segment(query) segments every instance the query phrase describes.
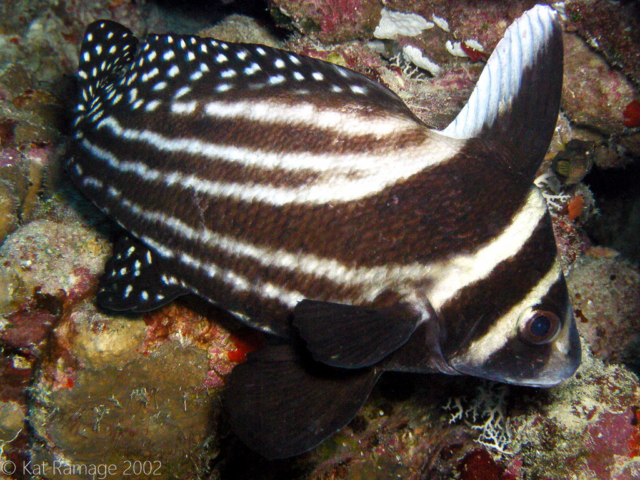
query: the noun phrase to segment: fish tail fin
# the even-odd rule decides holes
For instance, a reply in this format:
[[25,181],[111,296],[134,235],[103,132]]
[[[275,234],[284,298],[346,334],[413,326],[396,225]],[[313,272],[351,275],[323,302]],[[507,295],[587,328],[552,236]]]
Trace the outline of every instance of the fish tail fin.
[[78,76],[79,96],[78,109],[80,114],[85,113],[92,107],[93,100],[96,96],[96,91],[103,85],[107,85],[111,83],[114,75],[118,75],[124,66],[132,61],[136,52],[138,41],[129,29],[115,22],[107,20],[99,20],[90,24],[87,28],[81,47],[79,59]]
[[249,355],[247,362],[235,367],[231,375],[225,396],[225,403],[233,430],[247,446],[268,459],[279,459],[301,454],[311,449],[344,427],[356,414],[368,397],[381,372],[375,368],[365,368],[354,370],[336,369],[313,361],[288,344],[268,347]]
[[442,131],[444,135],[461,139],[479,137],[485,138],[506,146],[511,150],[517,163],[517,170],[533,178],[553,136],[559,110],[562,87],[563,63],[562,29],[556,12],[550,6],[538,5],[526,12],[510,26],[490,57],[468,102],[453,122]]

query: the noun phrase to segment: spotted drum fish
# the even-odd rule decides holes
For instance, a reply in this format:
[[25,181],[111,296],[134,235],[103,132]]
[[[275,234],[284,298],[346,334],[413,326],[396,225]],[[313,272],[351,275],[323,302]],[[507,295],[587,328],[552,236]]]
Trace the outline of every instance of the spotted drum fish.
[[562,34],[554,10],[538,5],[513,23],[491,56],[468,103],[450,126],[440,132],[427,128],[392,91],[347,68],[266,46],[232,43],[186,35],[151,35],[139,42],[127,28],[107,20],[90,24],[81,46],[74,142],[76,151],[66,167],[80,190],[123,228],[97,295],[99,305],[113,310],[141,312],[157,308],[190,291],[226,309],[248,324],[278,338],[232,371],[226,394],[230,422],[237,435],[250,447],[268,458],[281,458],[307,451],[346,425],[356,415],[382,371],[431,372],[470,375],[518,385],[551,386],[570,378],[580,363],[580,346],[546,204],[532,182],[551,140],[559,109],[563,61]]

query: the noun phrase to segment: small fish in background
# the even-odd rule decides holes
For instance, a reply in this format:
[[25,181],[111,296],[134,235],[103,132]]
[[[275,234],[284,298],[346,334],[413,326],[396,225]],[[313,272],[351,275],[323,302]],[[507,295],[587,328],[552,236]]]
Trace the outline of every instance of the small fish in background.
[[594,142],[583,141],[576,139],[572,139],[566,145],[564,149],[557,153],[552,162],[551,169],[564,185],[574,185],[582,181],[589,172],[593,166],[596,147]]
[[232,371],[225,397],[232,428],[248,446],[270,459],[305,453],[351,421],[383,371],[430,372],[473,376],[520,385],[548,387],[570,378],[580,364],[580,343],[546,205],[532,181],[552,138],[559,108],[563,64],[562,31],[553,9],[538,5],[516,20],[493,52],[467,105],[443,132],[426,127],[392,91],[365,77],[338,65],[259,45],[235,44],[187,35],[150,35],[140,42],[127,28],[107,20],[90,24],[81,46],[73,154],[66,168],[79,189],[123,228],[97,293],[98,304],[111,310],[140,312],[155,309],[184,293],[195,293],[232,312],[244,323],[271,334],[274,340]]

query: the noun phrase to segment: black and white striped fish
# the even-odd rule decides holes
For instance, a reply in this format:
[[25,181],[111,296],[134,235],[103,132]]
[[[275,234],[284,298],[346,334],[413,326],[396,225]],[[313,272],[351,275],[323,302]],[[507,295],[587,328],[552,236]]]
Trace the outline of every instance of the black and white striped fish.
[[580,344],[546,206],[532,181],[551,140],[558,113],[562,78],[562,32],[552,9],[540,5],[522,15],[509,29],[491,57],[469,101],[455,121],[443,131],[429,130],[392,91],[346,68],[265,46],[231,43],[185,35],[151,35],[139,42],[127,28],[108,20],[90,24],[80,50],[79,93],[74,141],[77,150],[67,167],[78,188],[128,232],[117,242],[98,295],[100,305],[115,310],[148,311],[180,295],[191,291],[227,309],[248,324],[285,339],[258,352],[232,372],[227,393],[231,425],[247,445],[270,458],[286,457],[308,450],[344,426],[357,412],[383,370],[466,374],[519,385],[552,386],[569,378],[580,364]]

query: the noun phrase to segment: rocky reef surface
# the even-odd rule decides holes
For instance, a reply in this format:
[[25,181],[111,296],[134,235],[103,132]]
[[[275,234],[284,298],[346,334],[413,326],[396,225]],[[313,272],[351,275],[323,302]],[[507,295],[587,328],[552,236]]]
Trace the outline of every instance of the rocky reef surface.
[[109,0],[70,2],[24,0],[0,4],[0,449],[0,478],[339,479],[633,479],[640,476],[640,235],[640,10],[634,2],[576,0],[552,4],[563,16],[565,32],[565,75],[561,117],[538,181],[551,211],[583,345],[583,363],[575,378],[553,389],[531,389],[440,375],[385,374],[363,409],[344,430],[310,453],[286,461],[268,462],[246,449],[230,431],[220,404],[227,374],[263,340],[222,311],[190,296],[147,315],[118,315],[95,308],[96,284],[110,250],[115,227],[69,184],[60,166],[68,151],[69,126],[74,102],[78,45],[86,25],[99,17],[125,22],[136,33],[176,31],[276,46],[350,67],[392,88],[427,125],[440,129],[451,121],[469,96],[487,58],[510,23],[536,1],[491,2],[428,0],[272,0],[267,3],[226,0],[203,4]]

